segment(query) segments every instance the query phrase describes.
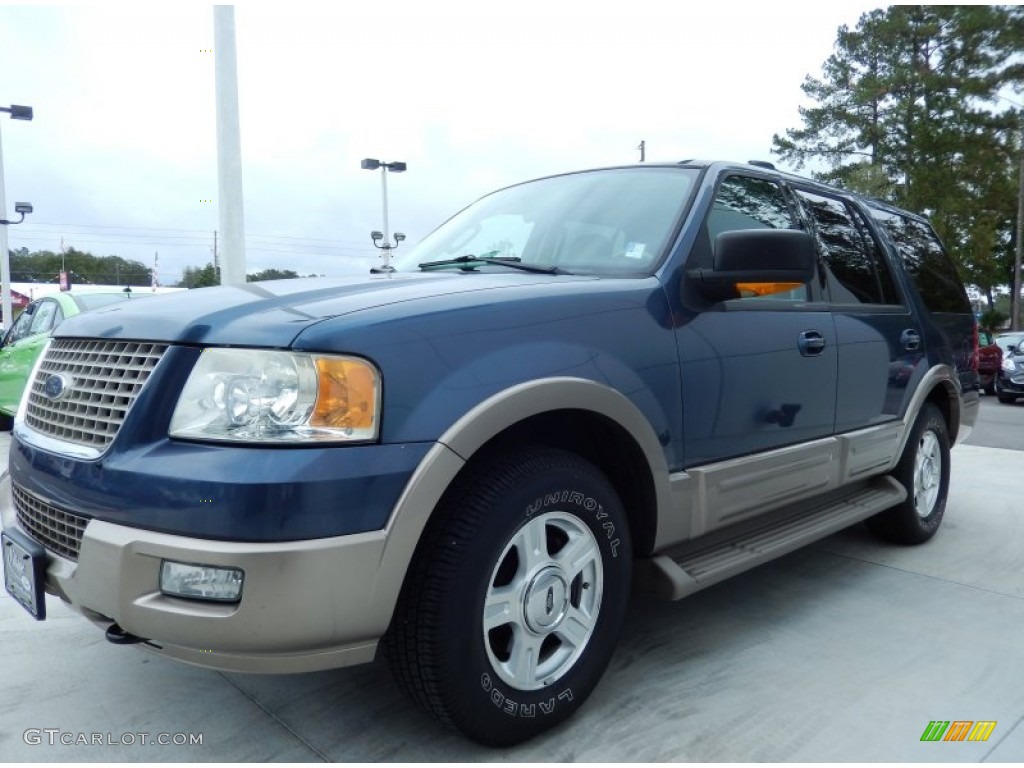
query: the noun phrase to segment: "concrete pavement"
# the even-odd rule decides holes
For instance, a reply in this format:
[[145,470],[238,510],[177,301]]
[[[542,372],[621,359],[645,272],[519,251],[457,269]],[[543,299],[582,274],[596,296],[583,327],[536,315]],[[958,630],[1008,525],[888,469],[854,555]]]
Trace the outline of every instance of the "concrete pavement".
[[[393,684],[385,663],[315,674],[267,677],[220,673],[169,662],[134,648],[109,645],[97,629],[50,597],[48,621],[36,623],[4,593],[0,600],[0,753],[6,761],[566,761],[910,761],[965,762],[1024,761],[1024,655],[1020,651],[1024,629],[1024,517],[1021,513],[1024,453],[962,444],[954,450],[951,492],[943,527],[931,543],[914,549],[879,544],[858,526],[675,604],[636,596],[617,651],[605,678],[578,715],[560,728],[520,747],[502,750],[483,749],[443,729],[406,702]],[[987,742],[920,742],[921,735],[932,720],[993,720],[998,723]],[[199,735],[202,744],[173,744]],[[5,467],[7,434],[0,437]]]

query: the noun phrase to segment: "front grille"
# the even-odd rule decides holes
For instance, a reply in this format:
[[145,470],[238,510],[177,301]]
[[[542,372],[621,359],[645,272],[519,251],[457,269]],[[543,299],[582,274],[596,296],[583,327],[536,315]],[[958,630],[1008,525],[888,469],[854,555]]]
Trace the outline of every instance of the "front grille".
[[[31,383],[25,418],[25,423],[36,432],[67,442],[92,448],[101,454],[115,437],[127,413],[169,345],[153,343],[64,339],[53,339]],[[54,392],[46,393],[47,380],[52,379],[58,391],[58,399],[52,399]],[[54,374],[62,374],[58,381]]]
[[83,533],[90,519],[53,506],[13,482],[12,487],[17,521],[32,537],[47,549],[70,560],[77,562]]

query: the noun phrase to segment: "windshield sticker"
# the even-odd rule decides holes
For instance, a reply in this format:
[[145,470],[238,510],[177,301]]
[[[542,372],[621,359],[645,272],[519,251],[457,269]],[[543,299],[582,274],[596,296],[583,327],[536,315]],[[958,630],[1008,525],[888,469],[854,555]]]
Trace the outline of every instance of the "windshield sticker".
[[635,259],[643,259],[645,250],[645,244],[643,243],[631,242],[627,244],[624,254],[626,258]]

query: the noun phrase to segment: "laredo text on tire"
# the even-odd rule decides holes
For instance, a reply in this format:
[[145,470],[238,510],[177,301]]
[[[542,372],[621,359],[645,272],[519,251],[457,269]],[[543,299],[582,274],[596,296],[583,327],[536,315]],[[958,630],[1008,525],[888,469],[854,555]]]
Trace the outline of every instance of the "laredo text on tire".
[[950,476],[950,444],[948,428],[943,415],[934,404],[926,403],[917,417],[900,460],[892,474],[907,489],[907,497],[905,501],[867,520],[868,528],[879,538],[897,543],[916,544],[929,540],[938,530],[945,510]]
[[563,721],[579,707],[596,685],[612,655],[628,602],[632,564],[630,536],[624,511],[612,486],[592,463],[562,450],[534,446],[475,459],[448,491],[419,545],[385,642],[398,683],[414,700],[442,721],[482,744],[500,747],[521,742]]

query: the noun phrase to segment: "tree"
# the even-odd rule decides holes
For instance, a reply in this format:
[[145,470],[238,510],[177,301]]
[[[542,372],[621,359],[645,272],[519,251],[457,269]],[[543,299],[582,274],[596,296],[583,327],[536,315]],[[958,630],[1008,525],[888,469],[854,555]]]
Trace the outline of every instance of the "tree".
[[254,282],[270,280],[298,278],[300,275],[294,271],[289,269],[285,270],[280,270],[272,268],[268,268],[259,272],[247,274],[246,278],[247,282]]
[[1018,6],[894,6],[862,15],[855,30],[839,27],[835,53],[824,63],[821,79],[807,77],[802,88],[815,105],[799,109],[803,126],[773,137],[773,152],[799,169],[812,160],[828,166],[814,176],[928,214],[959,265],[965,281],[982,289],[992,306],[994,288],[1010,281],[1016,198],[1016,160],[1021,150],[1018,129],[1019,112],[1000,103],[999,89],[1024,84],[1024,10]]
[[183,271],[183,277],[176,287],[195,288],[219,285],[219,279],[215,268],[212,262],[208,262],[207,265],[201,268],[197,267],[186,267]]
[[96,256],[71,247],[63,254],[46,251],[29,252],[26,248],[10,251],[11,279],[16,282],[57,282],[62,269],[71,273],[76,284],[105,284],[133,286],[149,286],[152,279],[150,269],[144,264],[117,256]]

